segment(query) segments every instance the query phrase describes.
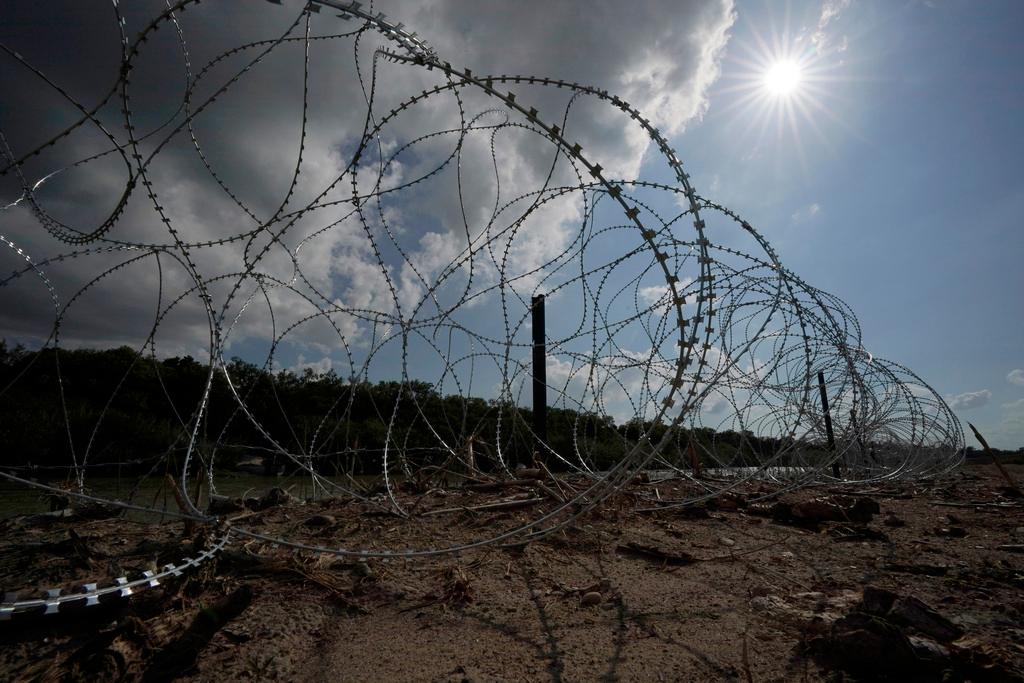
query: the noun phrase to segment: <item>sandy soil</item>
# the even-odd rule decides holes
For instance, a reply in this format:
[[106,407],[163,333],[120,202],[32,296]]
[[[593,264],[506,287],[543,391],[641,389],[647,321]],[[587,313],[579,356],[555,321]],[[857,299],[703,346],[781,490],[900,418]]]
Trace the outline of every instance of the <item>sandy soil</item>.
[[[940,482],[805,490],[765,503],[749,502],[767,487],[751,486],[732,499],[713,501],[706,507],[639,512],[637,492],[669,498],[683,492],[683,482],[639,483],[560,533],[522,547],[491,547],[441,559],[352,561],[237,540],[214,562],[179,580],[125,599],[50,617],[24,615],[0,624],[0,678],[7,680],[343,680],[347,681],[836,680],[1021,680],[1024,669],[1024,501],[1013,496],[992,467],[973,465]],[[87,521],[22,518],[5,521],[0,549],[0,582],[24,597],[41,589],[99,581],[185,557],[208,542],[213,530],[184,532],[181,522],[147,525],[112,518]],[[537,516],[540,505],[494,511],[455,511],[403,520],[382,515],[366,504],[292,501],[244,519],[253,530],[337,546],[415,546],[469,538]],[[493,491],[453,492],[423,505],[421,511],[466,507],[533,493],[528,484]],[[1024,466],[1015,466],[1012,474],[1024,481]]]

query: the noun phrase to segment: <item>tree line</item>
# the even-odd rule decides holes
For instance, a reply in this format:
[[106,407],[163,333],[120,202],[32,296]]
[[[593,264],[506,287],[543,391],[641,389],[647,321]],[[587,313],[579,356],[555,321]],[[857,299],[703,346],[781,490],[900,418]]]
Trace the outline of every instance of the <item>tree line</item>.
[[[242,461],[262,460],[268,472],[297,467],[282,451],[325,473],[379,474],[386,448],[393,464],[404,461],[413,469],[471,455],[475,466],[483,470],[496,469],[499,457],[511,466],[530,464],[538,456],[556,471],[568,467],[554,453],[575,463],[579,452],[595,470],[612,466],[646,434],[656,444],[670,427],[634,419],[617,425],[613,417],[580,412],[563,407],[548,407],[548,450],[538,447],[530,429],[532,411],[506,401],[439,394],[432,385],[419,381],[352,382],[332,372],[270,370],[234,357],[227,365],[227,375],[189,356],[158,359],[125,347],[104,350],[47,348],[33,351],[0,342],[0,467],[41,471],[66,469],[75,461],[101,473],[138,473],[179,466],[191,440],[197,459],[215,458],[216,466],[233,467]],[[662,456],[683,466],[710,465],[713,451],[715,464],[746,466],[769,462],[787,444],[747,432],[700,430],[676,430]],[[204,404],[203,399],[208,380],[211,388]]]

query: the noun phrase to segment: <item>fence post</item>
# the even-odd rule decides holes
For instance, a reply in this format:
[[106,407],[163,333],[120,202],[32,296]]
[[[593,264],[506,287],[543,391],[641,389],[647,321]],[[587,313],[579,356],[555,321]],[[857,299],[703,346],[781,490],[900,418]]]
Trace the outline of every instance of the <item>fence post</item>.
[[541,454],[541,459],[546,450],[547,434],[547,398],[546,375],[545,295],[537,295],[532,298],[533,374],[533,431],[537,440],[536,451]]
[[[827,394],[824,375],[823,371],[819,371],[818,374],[820,395],[824,416],[828,447],[829,451],[834,455],[836,450]],[[833,460],[832,467],[834,477],[840,478],[840,469],[837,460]]]

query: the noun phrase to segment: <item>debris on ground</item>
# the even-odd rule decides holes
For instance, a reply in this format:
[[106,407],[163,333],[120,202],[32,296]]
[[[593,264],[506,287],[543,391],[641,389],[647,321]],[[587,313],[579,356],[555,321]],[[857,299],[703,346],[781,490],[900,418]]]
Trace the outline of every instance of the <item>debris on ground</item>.
[[[767,481],[738,487],[723,503],[661,509],[642,501],[695,495],[701,485],[683,477],[633,483],[611,504],[591,510],[563,529],[527,544],[487,546],[453,555],[360,557],[280,547],[267,540],[238,536],[211,560],[125,597],[112,596],[93,607],[20,615],[0,624],[0,672],[14,680],[402,680],[755,680],[1019,681],[1024,667],[1024,567],[1021,563],[1024,527],[999,490],[1004,478],[990,466],[970,466],[965,477],[936,481],[779,492]],[[226,517],[267,538],[285,538],[310,546],[379,550],[449,547],[537,517],[537,507],[559,504],[536,486],[571,497],[582,483],[562,476],[529,481],[518,472],[515,486],[449,487],[439,494],[392,491],[410,516],[404,519],[387,508],[385,493],[358,503],[338,499],[296,500],[275,477],[274,490],[234,500]],[[46,598],[50,589],[74,594],[86,583],[106,584],[194,556],[211,548],[224,531],[201,523],[188,535],[180,519],[149,522],[123,516],[93,519],[54,515],[44,524],[26,524],[26,516],[0,521],[0,584],[19,599]]]

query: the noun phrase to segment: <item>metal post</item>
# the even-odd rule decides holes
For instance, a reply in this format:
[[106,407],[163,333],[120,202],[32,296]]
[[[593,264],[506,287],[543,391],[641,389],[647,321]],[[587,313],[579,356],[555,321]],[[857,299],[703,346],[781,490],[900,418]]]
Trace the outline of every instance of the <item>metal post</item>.
[[[820,394],[825,423],[828,448],[831,453],[835,454],[836,450],[827,394],[824,375],[820,370],[818,374]],[[833,460],[832,468],[833,474],[836,478],[840,478],[840,469],[837,461]]]
[[546,352],[545,317],[545,298],[543,294],[532,297],[533,374],[533,431],[538,442],[538,452],[544,453],[547,438]]

